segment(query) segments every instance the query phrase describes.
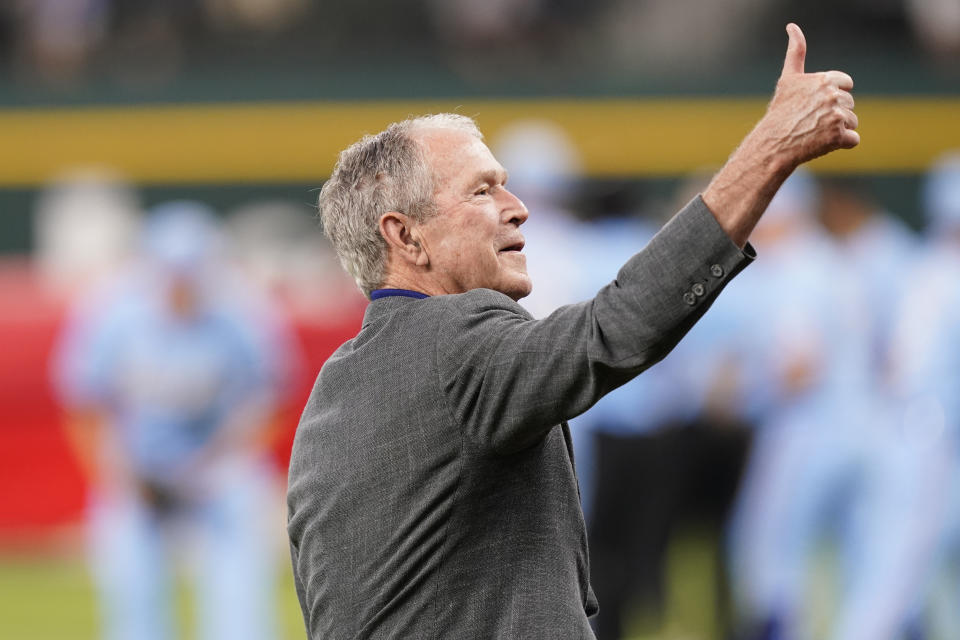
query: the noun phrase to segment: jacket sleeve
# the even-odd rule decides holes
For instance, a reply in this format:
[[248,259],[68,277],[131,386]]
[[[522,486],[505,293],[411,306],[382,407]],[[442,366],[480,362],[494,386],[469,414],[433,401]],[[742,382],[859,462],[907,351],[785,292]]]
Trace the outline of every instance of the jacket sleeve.
[[438,331],[437,364],[440,385],[466,438],[503,455],[533,445],[558,423],[583,413],[602,396],[662,359],[702,315],[730,279],[754,258],[752,246],[741,251],[726,235],[699,196],[672,218],[645,248],[628,261],[613,280],[590,301],[563,307],[544,319],[534,321],[524,309],[501,293],[483,289],[445,298]]

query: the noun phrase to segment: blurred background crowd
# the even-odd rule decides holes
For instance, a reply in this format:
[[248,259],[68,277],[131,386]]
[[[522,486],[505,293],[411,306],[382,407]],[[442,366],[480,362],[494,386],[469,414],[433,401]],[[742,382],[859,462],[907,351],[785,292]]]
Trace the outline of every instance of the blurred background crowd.
[[[715,88],[743,82],[736,69],[755,67],[757,52],[777,50],[782,42],[780,30],[768,28],[791,19],[822,35],[821,52],[864,58],[877,57],[893,65],[875,71],[925,72],[925,64],[952,74],[960,45],[960,9],[950,0],[846,0],[842,2],[783,0],[727,0],[711,3],[659,0],[496,0],[481,4],[464,0],[188,0],[12,0],[0,6],[0,51],[16,84],[65,90],[110,85],[148,92],[173,86],[185,79],[250,79],[250,72],[274,72],[274,86],[299,77],[330,78],[333,73],[345,86],[323,88],[325,92],[370,94],[410,91],[435,93],[438,80],[470,93],[525,88],[527,92],[570,90],[656,90],[661,86],[686,86],[706,81]],[[363,88],[369,78],[345,78],[360,68],[384,83]],[[433,77],[410,80],[418,70]],[[389,81],[401,69],[404,75]]]
[[725,0],[706,4],[686,0],[396,0],[16,0],[0,4],[0,399],[0,638],[303,638],[285,547],[283,494],[286,462],[299,413],[323,359],[358,329],[366,302],[338,265],[311,208],[340,148],[413,113],[452,109],[475,117],[532,215],[523,228],[534,293],[523,302],[536,316],[590,296],[696,192],[761,114],[783,59],[786,21],[798,21],[808,37],[808,70],[840,68],[854,76],[864,144],[848,154],[815,162],[787,182],[751,239],[760,254],[669,357],[574,421],[573,432],[600,614],[595,621],[598,638],[937,639],[960,638],[960,326],[960,3],[955,0]]

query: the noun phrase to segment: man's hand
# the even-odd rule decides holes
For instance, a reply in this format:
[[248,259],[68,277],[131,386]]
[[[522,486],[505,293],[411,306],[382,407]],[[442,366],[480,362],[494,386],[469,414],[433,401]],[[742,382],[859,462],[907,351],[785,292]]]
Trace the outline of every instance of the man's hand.
[[852,77],[840,71],[805,73],[806,40],[797,24],[789,23],[787,27],[789,42],[781,76],[766,113],[716,175],[701,196],[722,227],[736,244],[743,247],[755,225],[784,180],[802,163],[836,150],[855,147],[860,141],[857,118],[853,111]]
[[757,127],[757,132],[770,136],[770,143],[775,144],[792,169],[802,163],[835,150],[856,147],[861,137],[855,130],[859,124],[854,111],[854,99],[849,92],[853,87],[853,79],[841,71],[805,73],[806,40],[797,24],[789,23],[787,27],[789,41],[782,72],[766,114]]

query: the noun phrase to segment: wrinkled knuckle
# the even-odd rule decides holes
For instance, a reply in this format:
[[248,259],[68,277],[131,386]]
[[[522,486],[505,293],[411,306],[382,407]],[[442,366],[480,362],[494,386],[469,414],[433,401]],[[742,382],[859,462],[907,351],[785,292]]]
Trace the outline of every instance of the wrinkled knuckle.
[[833,108],[830,117],[831,126],[837,126],[841,128],[845,128],[850,120],[850,113],[842,107],[838,106]]
[[846,128],[842,123],[833,129],[832,136],[832,140],[834,144],[838,144],[842,143],[845,139],[846,135]]

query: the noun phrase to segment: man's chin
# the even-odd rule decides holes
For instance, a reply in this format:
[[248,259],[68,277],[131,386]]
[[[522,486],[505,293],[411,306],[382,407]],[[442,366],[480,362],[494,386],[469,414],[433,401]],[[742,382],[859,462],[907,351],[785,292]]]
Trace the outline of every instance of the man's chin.
[[502,291],[505,294],[515,301],[517,301],[529,295],[532,291],[532,282],[528,277],[524,277],[513,283]]

